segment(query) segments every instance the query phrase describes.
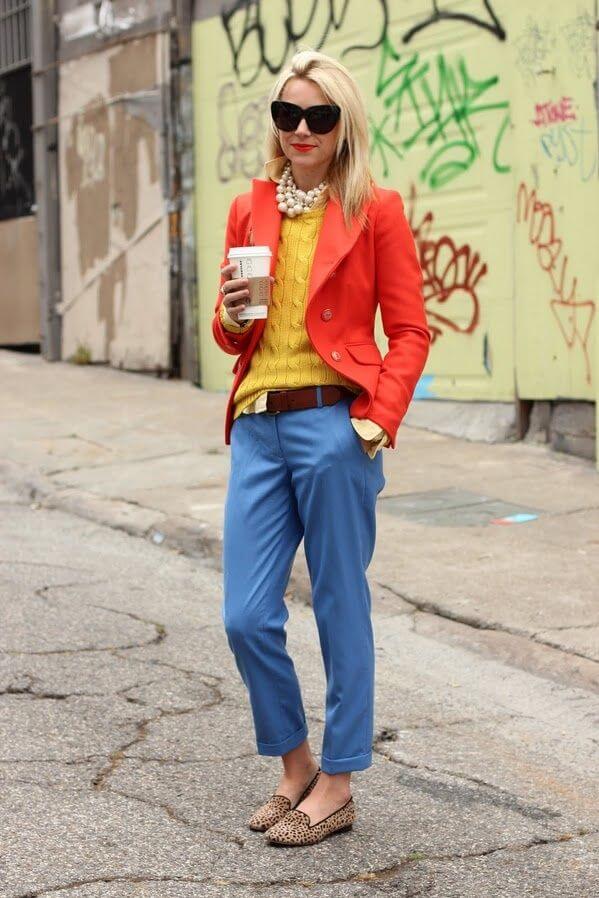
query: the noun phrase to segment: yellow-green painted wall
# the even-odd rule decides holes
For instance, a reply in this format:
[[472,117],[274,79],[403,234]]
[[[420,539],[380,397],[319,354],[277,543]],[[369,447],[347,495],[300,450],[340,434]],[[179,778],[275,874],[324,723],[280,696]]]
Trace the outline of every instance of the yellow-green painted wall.
[[[599,291],[599,203],[597,119],[593,89],[597,56],[592,0],[566,4],[551,0],[445,2],[439,5],[450,17],[435,20],[431,0],[351,0],[346,4],[321,1],[310,19],[312,4],[264,0],[195,22],[193,38],[201,385],[209,389],[229,390],[233,360],[214,345],[210,327],[216,295],[226,215],[232,196],[248,189],[251,177],[263,177],[261,147],[267,123],[266,95],[274,76],[299,45],[320,49],[340,59],[356,76],[369,108],[372,168],[378,183],[401,191],[417,242],[425,277],[428,320],[436,338],[416,396],[461,399],[508,400],[515,398],[596,398],[599,362],[595,356],[596,302]],[[379,317],[376,336],[383,353],[387,346]]]
[[514,299],[518,394],[525,397],[594,399],[597,394],[598,365],[594,356],[599,273],[599,197],[596,100],[592,92],[597,63],[593,0],[574,3],[551,1],[515,4],[511,15],[516,86],[512,99],[512,115],[515,127],[514,178]]

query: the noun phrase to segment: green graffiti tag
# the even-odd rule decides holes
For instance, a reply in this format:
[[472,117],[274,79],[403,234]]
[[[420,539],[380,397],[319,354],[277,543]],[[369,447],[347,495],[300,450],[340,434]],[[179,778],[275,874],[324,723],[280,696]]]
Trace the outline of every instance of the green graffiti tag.
[[510,171],[511,167],[499,159],[502,141],[509,124],[508,101],[480,102],[480,98],[498,85],[498,76],[477,80],[469,74],[466,61],[460,56],[453,65],[441,54],[436,55],[436,73],[433,62],[421,59],[420,53],[401,54],[396,51],[386,36],[382,44],[375,91],[376,97],[381,100],[385,111],[378,122],[370,115],[372,160],[379,155],[384,178],[390,176],[389,157],[403,158],[419,142],[431,148],[431,154],[419,172],[419,179],[433,189],[438,189],[468,170],[482,154],[472,119],[476,116],[500,111],[504,112],[495,137],[492,152],[492,164],[495,171],[502,174]]

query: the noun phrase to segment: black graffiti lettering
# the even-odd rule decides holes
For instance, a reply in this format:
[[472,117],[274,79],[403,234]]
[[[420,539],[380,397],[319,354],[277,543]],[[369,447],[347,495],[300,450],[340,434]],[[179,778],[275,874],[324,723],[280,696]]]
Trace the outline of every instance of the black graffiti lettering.
[[[330,0],[314,0],[310,3],[287,0],[281,4],[285,14],[273,21],[272,8],[261,0],[236,0],[232,7],[221,13],[221,20],[231,52],[234,71],[239,84],[245,87],[257,80],[264,67],[272,75],[279,74],[286,62],[290,50],[309,35],[310,45],[321,50],[331,33],[338,33],[346,22],[349,11],[361,9],[357,0],[345,0],[341,3]],[[369,21],[374,22],[378,30],[372,43],[354,44],[341,50],[341,58],[353,51],[376,49],[382,42],[387,32],[389,17],[387,0],[373,0]],[[247,67],[242,60],[251,57],[251,64]],[[278,36],[274,28],[280,29]]]
[[404,43],[410,42],[415,35],[421,31],[444,20],[458,20],[488,31],[493,34],[501,41],[505,41],[507,36],[505,31],[492,7],[490,0],[482,0],[482,5],[489,17],[481,17],[463,12],[453,11],[447,7],[439,8],[439,0],[431,0],[432,11],[429,17],[414,26],[404,33],[402,39]]
[[237,104],[234,82],[229,82],[221,86],[218,96],[218,124],[219,146],[217,157],[217,176],[222,183],[226,183],[237,177],[253,178],[259,175],[263,165],[262,145],[266,128],[266,95],[252,101],[246,102],[240,109]]

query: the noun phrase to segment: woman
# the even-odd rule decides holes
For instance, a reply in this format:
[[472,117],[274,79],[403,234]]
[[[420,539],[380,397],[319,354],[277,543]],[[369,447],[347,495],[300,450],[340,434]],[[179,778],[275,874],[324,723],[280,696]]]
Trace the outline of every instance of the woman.
[[[385,483],[381,449],[395,448],[396,434],[426,360],[430,341],[422,297],[422,275],[399,193],[376,186],[369,170],[367,116],[358,86],[346,68],[329,56],[307,49],[297,53],[273,85],[269,100],[272,126],[267,138],[267,180],[253,179],[251,190],[234,198],[229,211],[219,293],[212,325],[215,340],[224,351],[239,356],[226,414],[225,443],[231,446],[231,470],[226,498],[223,548],[224,594],[222,616],[230,648],[249,695],[259,754],[282,757],[283,769],[276,791],[249,819],[250,828],[265,832],[269,843],[293,845],[314,844],[326,836],[351,827],[356,814],[350,786],[351,772],[371,766],[374,705],[374,646],[367,569],[375,547],[375,502]],[[326,677],[326,714],[320,766],[312,754],[298,680],[286,647],[284,596],[296,552],[302,537],[312,588],[312,597]],[[232,277],[233,265],[225,264],[230,246],[270,245],[272,293],[267,319],[238,320],[248,298],[248,280]],[[377,302],[389,346],[383,359],[373,336]]]

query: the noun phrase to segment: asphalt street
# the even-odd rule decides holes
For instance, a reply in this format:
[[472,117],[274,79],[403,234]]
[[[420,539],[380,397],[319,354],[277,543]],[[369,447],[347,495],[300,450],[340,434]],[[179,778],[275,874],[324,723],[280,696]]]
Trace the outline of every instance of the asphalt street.
[[[354,829],[306,849],[275,849],[246,827],[246,818],[273,790],[280,761],[256,755],[246,696],[227,646],[219,615],[221,580],[215,567],[171,549],[55,509],[46,509],[5,489],[1,496],[0,558],[3,622],[0,644],[1,817],[0,893],[7,898],[165,896],[289,895],[348,896],[386,894],[440,898],[594,896],[599,884],[597,790],[597,696],[589,684],[583,685],[575,661],[570,672],[542,670],[540,662],[519,663],[516,645],[489,646],[483,632],[391,600],[376,586],[377,701],[375,759],[371,768],[352,777],[358,816]],[[290,594],[289,644],[302,684],[313,744],[318,752],[322,735],[324,681],[312,608]]]

